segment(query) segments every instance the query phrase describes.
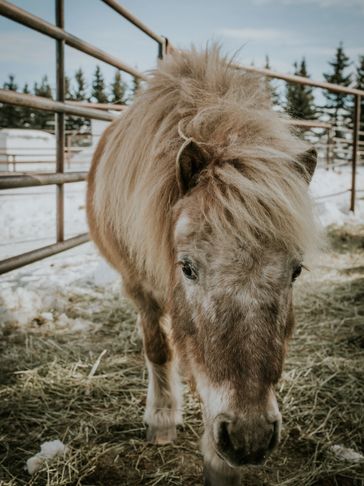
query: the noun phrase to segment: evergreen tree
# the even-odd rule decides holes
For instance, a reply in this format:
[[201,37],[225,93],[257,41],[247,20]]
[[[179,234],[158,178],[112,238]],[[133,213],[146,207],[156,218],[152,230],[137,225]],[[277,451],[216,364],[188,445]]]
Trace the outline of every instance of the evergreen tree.
[[120,104],[125,104],[126,102],[125,91],[126,93],[126,84],[122,81],[121,74],[119,70],[117,70],[114,75],[114,79],[111,85],[111,103]]
[[[21,110],[21,124],[22,128],[28,128],[32,126],[32,121],[33,123],[32,116],[32,112],[31,108],[27,107],[22,107]],[[30,94],[28,83],[26,83],[23,88],[23,94]]]
[[98,103],[106,103],[108,102],[108,98],[105,91],[105,82],[101,70],[99,66],[96,66],[96,68],[92,85],[92,93],[91,95],[94,101]]
[[34,91],[35,95],[52,99],[52,93],[51,88],[49,84],[47,75],[44,75],[39,86],[37,82],[34,86]]
[[[66,75],[64,79],[65,85],[64,91],[65,97],[65,101],[73,100],[72,84],[70,78]],[[66,131],[68,131],[73,130],[74,126],[74,117],[66,115],[65,118],[65,127]]]
[[[40,129],[49,129],[54,126],[54,114],[46,111],[35,111],[34,114],[32,127]],[[42,79],[40,85],[36,82],[34,85],[34,95],[47,98],[52,99],[52,91],[48,81],[48,77],[45,75]]]
[[9,90],[13,91],[17,91],[18,87],[18,86],[15,82],[15,77],[13,74],[9,74],[9,80],[3,84],[3,88]]
[[[356,88],[362,90],[364,90],[364,55],[360,55],[362,56],[359,56],[359,62],[356,68]],[[360,130],[364,132],[364,97],[361,97],[361,102],[360,123]],[[359,138],[362,142],[364,139],[364,135],[360,135]]]
[[[301,119],[310,120],[314,119],[317,115],[311,87],[295,83],[287,83],[286,92],[286,110],[292,117]],[[305,58],[302,58],[300,65],[295,61],[294,66],[295,70],[294,74],[299,76],[308,78],[309,76],[307,71]]]
[[[85,77],[83,70],[80,67],[75,73],[74,77],[76,86],[72,92],[73,100],[80,102],[88,100],[87,93],[87,85]],[[68,129],[78,132],[84,129],[89,129],[91,125],[90,120],[82,117],[70,117],[68,125],[67,124]]]
[[[269,77],[265,76],[265,88],[268,92],[273,106],[280,106],[280,98],[279,93],[276,86],[275,85],[273,80],[268,78]],[[270,62],[269,57],[267,54],[265,57],[265,63],[264,68],[266,69],[271,70]]]
[[[17,128],[21,126],[21,108],[8,104],[2,104],[0,110],[0,128]],[[13,91],[17,91],[18,86],[15,82],[15,76],[11,74],[9,76],[9,80],[3,84],[3,89]]]
[[[346,70],[351,65],[349,58],[344,51],[343,45],[341,42],[337,49],[334,58],[328,64],[332,67],[331,72],[323,74],[327,82],[336,84],[347,87],[351,82],[351,74],[346,74]],[[350,97],[342,93],[338,93],[326,91],[324,94],[327,100],[325,107],[329,114],[331,121],[336,125],[340,122],[345,122],[348,115],[351,111],[350,103],[351,103]]]
[[65,76],[65,100],[71,100],[73,99],[73,95],[72,91],[71,82],[70,78],[67,76]]
[[139,78],[137,77],[133,77],[132,83],[131,94],[132,94],[131,99],[135,99],[134,98],[140,89],[141,87],[141,82]]
[[76,88],[73,93],[74,99],[78,101],[82,101],[87,100],[87,86],[84,74],[81,68],[79,68],[75,73]]

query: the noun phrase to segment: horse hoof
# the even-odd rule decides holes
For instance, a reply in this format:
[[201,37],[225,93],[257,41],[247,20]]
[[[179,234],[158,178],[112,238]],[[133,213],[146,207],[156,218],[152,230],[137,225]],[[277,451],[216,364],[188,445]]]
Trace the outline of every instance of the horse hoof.
[[147,431],[147,441],[156,445],[162,445],[169,444],[175,441],[177,437],[177,433],[176,426],[172,426],[163,428],[154,426],[148,426]]

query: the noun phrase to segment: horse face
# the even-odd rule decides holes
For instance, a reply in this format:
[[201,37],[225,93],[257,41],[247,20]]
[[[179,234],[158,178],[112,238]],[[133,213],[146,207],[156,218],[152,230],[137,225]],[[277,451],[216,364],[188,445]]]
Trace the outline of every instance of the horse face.
[[231,469],[246,464],[258,464],[263,462],[279,441],[281,418],[273,389],[281,374],[287,340],[293,327],[292,297],[292,281],[300,274],[301,263],[279,248],[267,246],[255,255],[231,234],[215,234],[197,211],[187,206],[179,214],[175,225],[174,240],[176,263],[175,281],[172,302],[172,323],[175,343],[183,366],[188,366],[188,371],[202,400],[205,428],[202,444],[206,464],[210,474],[218,474],[225,468]]

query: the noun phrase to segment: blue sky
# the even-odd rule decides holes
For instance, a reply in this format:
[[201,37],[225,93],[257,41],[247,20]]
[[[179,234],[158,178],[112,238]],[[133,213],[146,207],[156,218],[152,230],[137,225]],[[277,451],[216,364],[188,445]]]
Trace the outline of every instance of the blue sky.
[[[333,56],[336,47],[342,40],[346,51],[355,62],[360,54],[364,54],[364,0],[162,0],[120,0],[121,3],[158,33],[167,36],[175,46],[187,47],[192,43],[203,45],[210,40],[220,40],[225,52],[232,53],[242,47],[239,56],[240,62],[260,66],[264,64],[265,54],[269,55],[272,68],[282,72],[292,72],[293,61],[306,57],[309,71],[314,79],[322,79],[322,72],[328,69],[327,61]],[[155,43],[122,18],[100,0],[65,0],[65,26],[67,31],[84,39],[118,57],[129,64],[145,71],[155,64],[157,47]],[[6,80],[9,73],[13,73],[20,87],[27,81],[31,84],[46,73],[54,87],[54,41],[43,35],[0,17],[0,85]],[[97,63],[101,66],[106,78],[110,80],[114,70],[86,55],[67,47],[66,52],[66,73],[71,76],[80,65],[90,77]],[[54,22],[54,0],[13,0],[13,3],[50,22]]]

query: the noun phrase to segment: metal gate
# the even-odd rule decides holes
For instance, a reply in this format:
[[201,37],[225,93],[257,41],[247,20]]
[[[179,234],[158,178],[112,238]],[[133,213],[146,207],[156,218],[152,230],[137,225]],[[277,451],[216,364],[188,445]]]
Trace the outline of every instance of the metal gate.
[[[53,174],[31,175],[0,175],[0,189],[6,189],[55,184],[57,188],[56,197],[56,243],[6,259],[0,262],[0,273],[4,273],[74,247],[88,241],[87,233],[64,240],[64,184],[86,180],[87,172],[74,172],[64,173],[65,131],[65,115],[75,115],[87,118],[111,121],[117,117],[113,114],[93,108],[87,104],[77,105],[65,101],[65,87],[64,50],[65,44],[106,63],[137,78],[144,80],[145,75],[122,61],[75,36],[64,30],[64,0],[55,0],[55,12],[56,24],[52,24],[22,9],[5,0],[0,0],[0,14],[27,27],[35,30],[54,39],[56,43],[56,100],[51,100],[44,98],[0,89],[0,102],[15,105],[53,112],[55,113],[56,137],[56,170]],[[158,49],[158,57],[162,59],[167,48],[167,39],[155,33],[115,0],[101,0],[107,5],[134,25],[157,43]]]

